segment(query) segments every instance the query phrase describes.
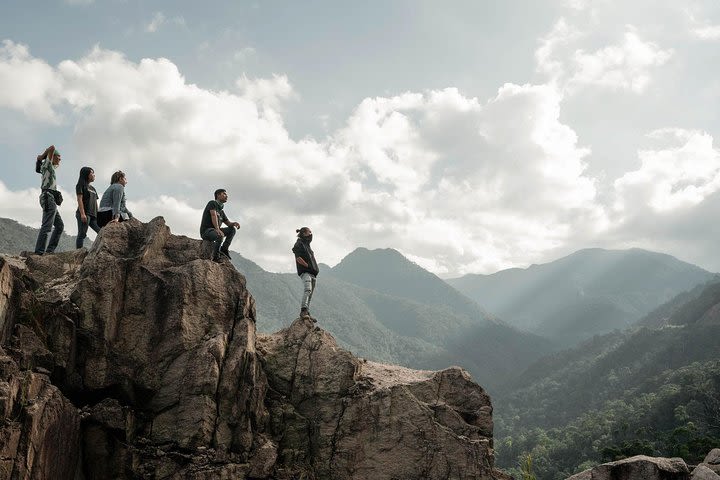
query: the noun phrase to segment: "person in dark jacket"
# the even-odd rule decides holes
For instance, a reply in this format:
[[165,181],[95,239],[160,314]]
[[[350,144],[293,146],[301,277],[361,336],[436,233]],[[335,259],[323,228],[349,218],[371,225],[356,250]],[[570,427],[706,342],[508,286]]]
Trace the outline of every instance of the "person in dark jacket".
[[95,179],[95,174],[93,168],[85,166],[81,168],[78,181],[76,185],[76,193],[78,205],[76,216],[78,227],[78,234],[76,240],[76,248],[82,248],[87,234],[88,228],[92,228],[96,233],[99,232],[100,228],[97,222],[98,202],[98,195],[96,190],[91,184]]
[[295,257],[297,272],[304,285],[304,291],[301,303],[300,317],[304,318],[310,318],[309,305],[316,286],[316,280],[319,270],[313,251],[310,246],[313,236],[312,232],[309,227],[303,227],[296,230],[298,239],[292,249]]
[[[201,221],[200,232],[201,239],[214,242],[213,261],[220,262],[224,259],[230,260],[229,247],[235,234],[236,229],[240,228],[239,222],[231,222],[225,213],[223,208],[228,199],[228,195],[225,189],[217,189],[214,193],[214,200],[210,200],[204,209]],[[228,227],[222,227],[223,222]]]

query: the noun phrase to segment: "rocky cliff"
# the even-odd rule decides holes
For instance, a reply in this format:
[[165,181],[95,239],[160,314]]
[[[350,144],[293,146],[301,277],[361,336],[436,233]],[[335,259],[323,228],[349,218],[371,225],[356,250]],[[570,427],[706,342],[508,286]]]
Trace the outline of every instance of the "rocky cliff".
[[246,279],[230,265],[210,262],[200,241],[172,235],[161,217],[146,224],[134,221],[104,227],[90,251],[80,250],[45,256],[0,257],[0,479],[309,479],[485,479],[506,477],[493,465],[491,399],[462,369],[453,368],[438,372],[418,371],[364,361],[339,348],[332,336],[307,320],[296,320],[289,328],[265,337],[256,333],[254,300],[246,288]]

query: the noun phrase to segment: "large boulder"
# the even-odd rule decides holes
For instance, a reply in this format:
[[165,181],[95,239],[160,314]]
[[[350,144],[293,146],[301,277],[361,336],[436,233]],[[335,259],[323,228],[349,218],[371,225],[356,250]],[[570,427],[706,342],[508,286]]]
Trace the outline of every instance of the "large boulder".
[[709,452],[701,464],[697,465],[695,469],[692,471],[691,480],[720,480],[720,448],[716,448]]
[[[0,257],[0,338],[14,358],[0,391],[7,418],[24,412],[14,427],[4,430],[2,465],[24,478],[163,479],[407,479],[485,479],[506,477],[494,468],[492,444],[492,407],[488,395],[459,367],[438,372],[420,371],[362,361],[338,347],[333,337],[305,319],[276,334],[258,337],[255,326],[255,306],[243,276],[228,263],[210,262],[203,242],[172,234],[160,216],[148,223],[133,220],[102,228],[91,248],[45,256]],[[23,387],[30,384],[33,403],[17,408]],[[54,455],[60,445],[67,449],[61,466]]]
[[720,448],[715,448],[709,452],[702,463],[704,465],[716,473],[720,474]]
[[614,462],[603,464],[569,477],[568,480],[690,480],[690,474],[688,467],[681,458],[668,458],[639,455]]
[[691,480],[720,480],[720,476],[705,464],[700,464],[692,471],[691,476]]

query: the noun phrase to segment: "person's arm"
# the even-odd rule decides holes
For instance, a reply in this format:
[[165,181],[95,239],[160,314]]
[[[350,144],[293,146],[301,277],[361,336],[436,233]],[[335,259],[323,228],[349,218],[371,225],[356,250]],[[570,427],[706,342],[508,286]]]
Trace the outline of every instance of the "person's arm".
[[121,216],[127,216],[127,219],[132,219],[133,217],[132,213],[129,211],[126,205],[126,197],[124,191],[124,185],[122,188],[122,192],[119,211]]
[[43,153],[37,156],[37,160],[44,160],[48,158],[52,158],[52,156],[54,153],[55,148],[54,145],[50,145],[52,146],[47,147]]
[[229,226],[231,226],[237,229],[241,228],[240,227],[240,224],[237,222],[231,222],[223,211],[222,214],[222,219],[225,224]]
[[299,239],[295,244],[292,249],[293,252],[296,256],[296,263],[306,268],[310,268],[307,262],[302,256],[302,251],[305,249],[302,249]]
[[221,238],[225,236],[220,227],[221,224],[218,219],[218,215],[217,211],[213,209],[209,211],[212,223],[215,230]]
[[[123,193],[122,185],[116,183],[111,186],[113,188],[112,192],[112,208],[113,218],[111,221],[115,222],[119,222],[120,212],[120,204],[122,199]],[[116,187],[117,184],[120,188]]]

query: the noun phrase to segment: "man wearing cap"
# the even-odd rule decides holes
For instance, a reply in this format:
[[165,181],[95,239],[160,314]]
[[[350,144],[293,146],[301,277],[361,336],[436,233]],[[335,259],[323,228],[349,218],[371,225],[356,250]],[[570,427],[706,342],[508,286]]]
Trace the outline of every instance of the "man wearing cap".
[[[62,201],[62,197],[60,193],[57,189],[56,176],[56,171],[60,164],[61,160],[61,153],[51,144],[42,154],[37,157],[38,162],[42,161],[40,168],[40,174],[42,175],[41,184],[40,204],[43,210],[42,221],[34,252],[39,255],[47,253],[53,253],[57,247],[64,228],[64,224],[58,211],[58,207]],[[52,230],[49,242],[48,244],[48,236]]]

